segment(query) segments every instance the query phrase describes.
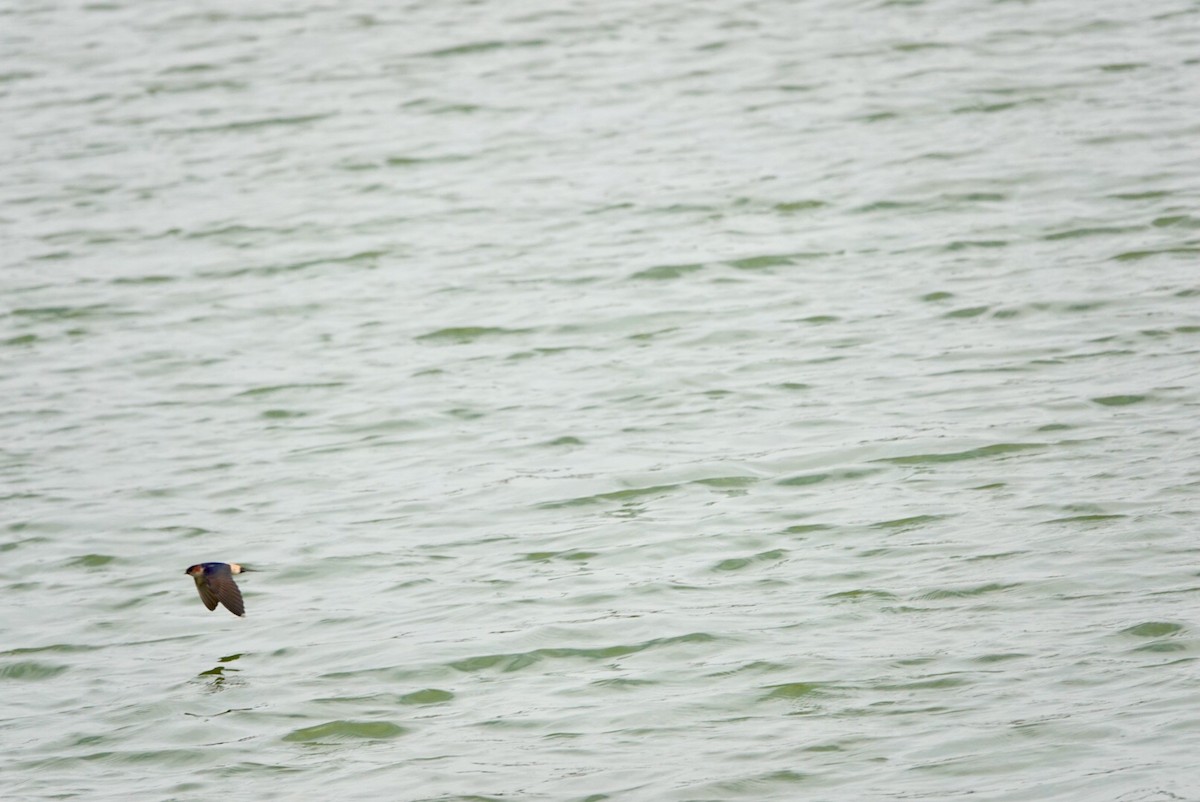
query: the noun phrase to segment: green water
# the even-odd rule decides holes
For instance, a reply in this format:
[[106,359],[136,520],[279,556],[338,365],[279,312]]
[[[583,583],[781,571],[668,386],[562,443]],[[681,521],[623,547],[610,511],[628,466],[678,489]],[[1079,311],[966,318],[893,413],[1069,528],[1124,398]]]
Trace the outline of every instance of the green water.
[[[315,4],[10,3],[0,8],[0,499],[0,796],[5,799],[464,800],[920,800],[1164,802],[1194,798],[1200,785],[1197,492],[1200,481],[1200,149],[1200,8],[1193,4],[860,2]],[[205,609],[183,569],[206,559],[245,562],[246,619]]]

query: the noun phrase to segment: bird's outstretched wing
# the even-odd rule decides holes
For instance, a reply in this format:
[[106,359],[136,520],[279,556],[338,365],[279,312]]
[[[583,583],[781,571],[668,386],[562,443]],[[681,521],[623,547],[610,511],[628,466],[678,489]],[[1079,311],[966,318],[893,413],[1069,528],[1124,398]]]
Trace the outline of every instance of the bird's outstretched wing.
[[213,610],[218,601],[236,616],[244,616],[245,612],[242,596],[239,588],[233,579],[230,566],[226,564],[205,568],[206,587],[198,582],[198,587],[202,599],[209,610]]
[[218,603],[218,599],[210,589],[203,575],[194,577],[197,590],[204,604],[210,611],[214,610]]

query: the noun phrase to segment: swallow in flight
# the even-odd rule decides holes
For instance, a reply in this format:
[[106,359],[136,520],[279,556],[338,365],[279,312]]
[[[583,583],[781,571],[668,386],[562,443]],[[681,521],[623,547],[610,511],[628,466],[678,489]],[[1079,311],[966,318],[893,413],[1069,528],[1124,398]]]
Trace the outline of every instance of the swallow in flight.
[[194,578],[198,592],[205,606],[211,611],[220,603],[235,616],[244,616],[244,603],[239,588],[231,576],[249,570],[235,563],[208,562],[190,566],[185,572]]

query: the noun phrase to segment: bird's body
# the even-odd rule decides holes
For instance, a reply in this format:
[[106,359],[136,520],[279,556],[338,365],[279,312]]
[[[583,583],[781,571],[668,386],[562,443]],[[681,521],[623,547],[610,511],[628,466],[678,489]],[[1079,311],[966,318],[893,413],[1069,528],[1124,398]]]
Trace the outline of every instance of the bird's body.
[[244,616],[244,605],[240,591],[232,576],[246,570],[241,565],[234,563],[207,562],[190,566],[185,572],[194,578],[199,595],[210,612],[220,603],[233,614],[237,616]]

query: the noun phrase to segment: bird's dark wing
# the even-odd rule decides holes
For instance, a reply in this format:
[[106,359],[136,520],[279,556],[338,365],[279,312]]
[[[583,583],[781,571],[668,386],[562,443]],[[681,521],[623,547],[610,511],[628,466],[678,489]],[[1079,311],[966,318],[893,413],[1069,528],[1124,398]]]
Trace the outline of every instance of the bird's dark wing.
[[211,611],[215,609],[218,599],[210,589],[203,575],[194,577],[198,592],[207,609]]
[[203,589],[200,594],[211,611],[219,600],[231,613],[237,616],[244,616],[244,603],[239,588],[233,579],[230,567],[226,564],[212,567],[206,567],[205,573],[210,598],[206,598]]

